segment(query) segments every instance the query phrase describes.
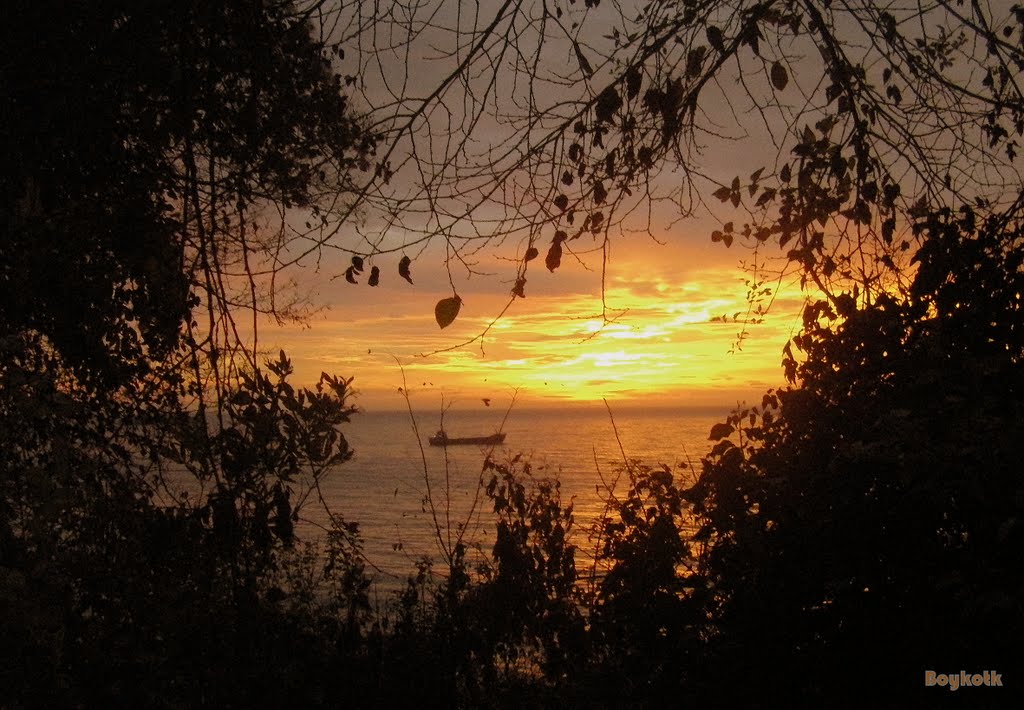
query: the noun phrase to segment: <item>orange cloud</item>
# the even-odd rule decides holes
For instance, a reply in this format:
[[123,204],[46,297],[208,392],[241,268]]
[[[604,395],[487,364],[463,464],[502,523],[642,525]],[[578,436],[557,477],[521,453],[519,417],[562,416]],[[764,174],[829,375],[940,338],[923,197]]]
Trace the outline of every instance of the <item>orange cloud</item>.
[[[600,317],[600,275],[582,270],[531,273],[527,298],[517,300],[502,319],[491,323],[505,302],[500,285],[482,279],[457,285],[465,303],[456,323],[441,331],[433,319],[433,302],[452,293],[424,271],[415,288],[398,281],[373,289],[330,282],[323,287],[333,308],[323,317],[312,321],[306,329],[288,328],[273,333],[274,347],[285,347],[295,363],[299,382],[314,381],[321,370],[354,377],[362,407],[389,408],[405,404],[396,393],[405,376],[408,387],[426,398],[451,399],[501,396],[517,388],[530,403],[608,399],[644,402],[731,403],[739,396],[752,397],[782,381],[779,365],[783,345],[796,329],[802,297],[795,285],[783,283],[767,318],[745,329],[741,323],[748,315],[746,277],[727,253],[701,245],[643,246],[614,261],[605,281],[606,318]],[[452,350],[448,349],[481,333],[492,326],[481,342]]]

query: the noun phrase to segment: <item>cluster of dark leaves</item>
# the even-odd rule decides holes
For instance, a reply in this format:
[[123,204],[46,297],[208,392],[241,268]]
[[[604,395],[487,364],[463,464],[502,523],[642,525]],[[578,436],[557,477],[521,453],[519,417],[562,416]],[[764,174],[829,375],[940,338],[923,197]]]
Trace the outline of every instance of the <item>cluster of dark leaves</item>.
[[[843,696],[851,706],[867,701],[918,706],[937,701],[921,686],[924,669],[1012,667],[1021,659],[1012,641],[1024,627],[1019,601],[1024,587],[1019,561],[1024,550],[1022,456],[1022,303],[1024,244],[1020,225],[992,218],[983,222],[967,209],[955,214],[945,211],[924,215],[914,227],[924,244],[916,256],[918,268],[909,297],[883,296],[858,308],[851,297],[809,305],[802,334],[796,340],[802,359],[788,351],[789,371],[800,386],[766,394],[760,406],[737,412],[713,434],[720,440],[706,459],[703,477],[690,493],[703,524],[697,536],[709,545],[703,569],[717,593],[711,665],[748,678],[744,686],[727,685],[721,671],[708,679],[729,689],[730,702],[749,703],[772,694],[832,705]],[[874,678],[850,693],[854,678]]]
[[535,476],[531,465],[517,456],[502,464],[489,459],[484,464],[485,491],[494,513],[494,546],[474,565],[469,565],[466,547],[459,547],[444,575],[434,576],[428,562],[423,562],[383,624],[375,627],[382,650],[381,692],[372,702],[403,704],[412,696],[425,705],[468,707],[543,707],[564,704],[574,707],[642,706],[683,690],[689,677],[686,667],[698,652],[702,592],[686,539],[688,510],[681,481],[664,468],[651,469],[635,462],[621,471],[630,486],[621,499],[609,498],[607,511],[590,533],[597,543],[589,576],[579,558],[572,504],[563,505],[558,481]]
[[[900,176],[915,173],[933,199],[945,191],[985,209],[999,187],[982,197],[933,151],[924,127],[936,118],[952,140],[961,125],[977,125],[979,139],[967,137],[963,164],[1014,162],[1024,126],[1020,87],[1011,79],[1024,65],[1018,41],[1024,17],[1018,8],[984,21],[981,6],[971,7],[973,20],[964,23],[959,3],[941,2],[919,8],[923,15],[891,13],[861,2],[853,5],[737,2],[719,14],[719,7],[666,3],[637,15],[638,33],[625,32],[626,47],[635,42],[638,50],[617,66],[609,84],[591,87],[586,107],[561,136],[566,149],[555,172],[562,179],[549,190],[551,233],[565,232],[571,241],[587,230],[579,221],[600,214],[604,224],[615,223],[618,206],[646,189],[652,174],[671,164],[683,175],[680,205],[689,203],[695,191],[688,175],[691,151],[704,131],[700,114],[714,104],[706,90],[717,83],[754,86],[786,103],[801,78],[813,83],[819,114],[804,125],[791,124],[783,147],[790,159],[770,170],[752,165],[707,193],[751,216],[750,222],[732,228],[734,218],[712,232],[712,240],[730,246],[741,237],[747,248],[770,242],[780,245],[788,262],[821,289],[841,291],[856,283],[868,289],[893,271],[900,253],[918,247],[903,238],[901,218],[914,208],[900,193]],[[858,24],[875,56],[869,59],[848,49],[859,42],[847,33]],[[805,75],[796,55],[814,55],[818,63]],[[1009,170],[1001,186],[1012,194],[1019,181]],[[593,74],[578,45],[574,48],[585,76]],[[566,246],[553,237],[550,248],[555,256]],[[847,230],[857,230],[857,240],[836,238]],[[616,28],[605,38],[619,45],[620,33]]]
[[[301,503],[293,498],[299,473],[345,460],[349,449],[337,431],[352,410],[344,403],[346,382],[327,378],[316,390],[291,392],[284,363],[269,363],[280,372],[276,380],[261,376],[240,381],[217,437],[199,435],[209,425],[194,412],[151,411],[152,402],[126,404],[127,390],[115,398],[81,397],[66,388],[66,370],[41,339],[4,339],[4,364],[0,370],[0,414],[4,420],[0,466],[0,624],[4,640],[0,657],[1,702],[9,707],[312,705],[360,680],[328,669],[328,661],[345,655],[354,673],[360,656],[347,645],[366,619],[368,586],[355,527],[335,518],[324,550],[312,555],[296,539],[293,528]],[[207,481],[186,472],[199,445],[212,447],[216,468]]]
[[[359,682],[358,660],[345,646],[369,608],[358,538],[352,525],[335,518],[322,558],[336,563],[314,567],[295,537],[295,522],[317,476],[350,455],[339,428],[350,416],[349,381],[326,376],[310,391],[292,388],[287,357],[239,373],[210,393],[182,363],[217,351],[184,338],[203,283],[226,276],[217,264],[194,262],[204,240],[225,235],[202,231],[194,210],[214,193],[233,209],[274,201],[284,206],[309,204],[329,175],[361,168],[374,143],[350,117],[324,47],[293,3],[14,3],[7,5],[0,33],[0,149],[5,157],[0,179],[0,638],[0,705],[7,707],[159,707],[313,705],[348,686],[348,675],[327,674],[328,658],[349,657],[353,683]],[[222,170],[215,185],[195,167],[216,161]],[[296,686],[294,679],[309,671],[310,681]]]
[[[325,46],[311,35],[311,26],[292,4],[153,2],[137,7],[104,0],[72,7],[58,2],[13,2],[0,34],[0,147],[5,159],[0,177],[0,221],[4,234],[0,264],[0,319],[9,327],[43,332],[81,378],[97,379],[106,386],[136,374],[177,347],[180,327],[196,304],[196,276],[189,271],[188,256],[202,241],[202,234],[185,235],[201,200],[218,198],[227,209],[273,200],[284,206],[310,205],[324,180],[342,181],[347,171],[363,168],[375,142],[351,117]],[[200,170],[215,160],[220,170],[216,186]]]

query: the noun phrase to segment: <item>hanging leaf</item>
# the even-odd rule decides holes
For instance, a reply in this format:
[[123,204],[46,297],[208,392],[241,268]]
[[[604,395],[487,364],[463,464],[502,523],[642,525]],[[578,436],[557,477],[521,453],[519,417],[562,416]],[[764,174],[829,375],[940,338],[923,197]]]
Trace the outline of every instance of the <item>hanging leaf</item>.
[[352,267],[357,274],[362,272],[364,268],[364,262],[362,257],[358,256],[353,256],[351,261]]
[[779,61],[775,61],[772,65],[770,71],[770,79],[773,86],[776,90],[781,91],[785,89],[788,83],[788,74],[784,66]]
[[355,278],[354,267],[351,266],[346,269],[345,278],[348,283],[354,284],[358,283]]
[[622,99],[618,92],[613,85],[608,85],[597,98],[595,105],[595,116],[599,122],[611,122],[615,112],[619,110],[623,104]]
[[688,51],[687,57],[685,73],[687,77],[694,77],[700,74],[707,48],[702,45]]
[[561,240],[556,239],[552,243],[547,254],[545,263],[549,271],[554,272],[560,265],[561,257],[562,255]]
[[755,56],[760,56],[759,51],[759,42],[762,37],[761,33],[756,23],[750,23],[744,28],[744,32],[742,36],[742,42],[747,45],[750,46]]
[[607,191],[602,182],[597,182],[594,186],[593,196],[596,204],[603,204],[607,196]]
[[589,62],[583,53],[579,45],[576,41],[573,41],[573,46],[578,62],[583,73],[588,78],[594,74],[593,69]]
[[706,30],[706,35],[710,45],[719,52],[724,52],[725,50],[724,40],[722,30],[715,26],[708,26]]
[[445,328],[455,320],[459,313],[462,303],[461,298],[457,295],[440,300],[435,306],[435,319],[441,329]]
[[564,211],[568,206],[568,198],[565,194],[560,194],[554,199],[554,204],[560,211]]
[[525,298],[525,293],[524,289],[526,281],[525,277],[519,277],[516,281],[514,286],[512,290],[512,294],[516,296],[521,298]]
[[639,93],[642,81],[642,75],[638,67],[634,66],[626,72],[626,85],[627,95],[629,99],[634,99]]
[[770,201],[775,198],[776,190],[773,188],[765,188],[764,190],[758,199],[755,206],[758,207],[762,207]]
[[368,281],[369,286],[374,287],[378,286],[380,272],[379,267],[373,265]]
[[[886,206],[892,206],[901,193],[901,189],[899,183],[888,183],[883,186],[883,192]],[[950,182],[948,174],[947,176],[947,183]]]
[[882,239],[887,244],[892,244],[895,227],[895,218],[889,217],[882,221]]
[[529,247],[524,257],[524,261],[528,262],[534,259],[539,255],[539,251],[533,247]]
[[413,283],[410,272],[411,259],[407,256],[403,256],[399,263],[398,271],[400,276],[411,284]]

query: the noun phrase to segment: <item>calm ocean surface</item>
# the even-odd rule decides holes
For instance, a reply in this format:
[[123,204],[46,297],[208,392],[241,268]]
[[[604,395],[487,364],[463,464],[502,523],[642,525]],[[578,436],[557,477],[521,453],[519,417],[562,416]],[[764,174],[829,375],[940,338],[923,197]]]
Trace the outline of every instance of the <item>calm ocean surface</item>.
[[[439,413],[417,413],[418,438],[408,412],[370,412],[359,413],[343,431],[356,452],[352,460],[329,473],[321,487],[330,510],[358,523],[378,589],[393,590],[415,569],[415,562],[424,555],[441,561],[438,526],[448,547],[460,528],[466,530],[466,540],[479,542],[486,550],[493,533],[493,514],[479,485],[486,446],[428,447],[426,437],[441,428]],[[624,461],[607,409],[602,404],[550,409],[512,409],[505,424],[506,442],[491,454],[499,462],[520,453],[530,462],[534,478],[557,477],[561,483],[563,506],[573,498],[578,545],[586,546],[585,528],[604,510],[600,491],[615,480],[616,466]],[[723,420],[729,408],[649,409],[613,408],[615,424],[626,457],[652,464],[692,463],[681,475],[690,476],[709,447],[708,432],[714,423]],[[480,403],[478,410],[446,412],[443,424],[449,436],[477,436],[497,432],[506,412]],[[323,524],[327,516],[322,506],[311,501],[302,512],[308,523]],[[624,493],[624,480],[616,490]]]

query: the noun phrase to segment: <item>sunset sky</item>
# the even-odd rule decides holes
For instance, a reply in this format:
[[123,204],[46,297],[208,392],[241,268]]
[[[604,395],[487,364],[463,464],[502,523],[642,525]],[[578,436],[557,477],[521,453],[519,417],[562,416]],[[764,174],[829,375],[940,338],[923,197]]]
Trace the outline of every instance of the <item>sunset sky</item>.
[[[366,263],[381,268],[380,286],[348,285],[342,276],[351,253],[330,253],[317,272],[308,267],[295,275],[314,303],[328,308],[309,320],[306,327],[266,328],[260,339],[263,349],[285,348],[294,360],[299,382],[313,383],[322,371],[355,378],[360,407],[393,409],[406,406],[398,391],[404,378],[418,405],[430,408],[446,401],[479,403],[480,397],[506,403],[517,388],[519,403],[540,406],[573,399],[687,405],[732,405],[782,383],[780,363],[783,345],[797,331],[801,296],[793,283],[784,281],[766,322],[748,327],[741,349],[730,354],[743,325],[713,319],[747,315],[747,274],[739,264],[753,255],[735,243],[731,249],[710,242],[710,232],[734,217],[729,212],[676,223],[668,209],[649,222],[650,236],[610,234],[613,244],[605,286],[608,312],[615,322],[601,323],[601,255],[565,256],[555,274],[545,269],[543,256],[552,235],[545,233],[536,244],[542,257],[530,264],[525,299],[517,299],[481,341],[456,348],[484,331],[506,304],[524,248],[523,239],[498,237],[473,255],[475,271],[490,275],[468,277],[456,261],[449,283],[442,238],[437,237],[420,253],[416,235],[388,234],[389,244],[417,244],[413,250],[375,256]],[[355,107],[383,106],[383,116],[391,116],[402,100],[391,87],[432,86],[453,67],[452,59],[434,45],[451,40],[448,34],[427,31],[407,54],[375,48],[361,55],[354,46],[346,56],[346,65],[361,76]],[[510,126],[495,119],[488,105],[477,123],[464,117],[458,81],[436,116],[427,111],[408,139],[417,143],[416,152],[442,164],[448,133],[471,126],[480,145],[506,146]],[[763,125],[731,132],[728,140],[713,139],[698,158],[707,185],[726,184],[741,170],[744,176],[763,165],[771,172],[779,162],[780,146],[764,140]],[[568,71],[571,81],[582,81],[572,46],[556,35],[544,38],[549,75]],[[458,319],[442,331],[434,320],[434,304],[452,295],[453,287],[464,302]],[[706,89],[701,104],[711,116],[727,110],[726,94],[747,91],[717,85]],[[490,204],[465,227],[487,233],[505,212]],[[454,13],[455,4],[430,20],[436,26],[482,23],[480,17]],[[392,161],[406,167],[394,180],[414,187],[422,178],[419,162]],[[531,192],[534,181],[505,184],[502,196],[519,206],[517,191]],[[760,113],[748,113],[749,99],[738,100],[737,126],[762,120]],[[397,276],[397,262],[403,252],[413,257],[411,285]],[[587,13],[598,26],[614,21],[613,7]],[[514,74],[501,74],[501,92],[523,91]],[[545,102],[558,103],[558,84],[539,84]],[[592,31],[584,37],[610,52],[610,40]],[[592,89],[611,79],[608,66],[589,80]],[[596,246],[583,239],[566,245],[585,250]],[[357,237],[348,246],[354,253],[373,254],[376,248],[359,251]],[[680,176],[667,170],[661,178],[677,182]],[[766,76],[758,84],[763,91],[771,92]],[[816,66],[811,66],[810,81],[820,77]],[[410,186],[409,196],[424,196]],[[777,247],[764,257],[778,257]]]
[[406,406],[398,391],[404,379],[417,407],[433,408],[443,401],[465,406],[487,396],[500,406],[519,387],[519,405],[542,406],[563,401],[600,400],[631,404],[728,405],[758,397],[766,388],[781,385],[781,347],[796,331],[801,300],[797,287],[785,281],[766,321],[749,327],[740,350],[730,353],[742,325],[713,319],[747,312],[745,274],[738,262],[751,254],[710,243],[705,229],[664,235],[665,245],[635,235],[615,241],[607,282],[607,302],[614,321],[601,327],[600,273],[568,258],[557,272],[549,273],[539,261],[529,273],[525,299],[518,299],[480,342],[441,353],[480,334],[505,305],[510,286],[510,264],[493,262],[492,277],[476,277],[455,283],[464,304],[456,322],[442,331],[434,320],[434,303],[452,294],[446,276],[429,250],[412,264],[413,286],[397,276],[394,257],[376,258],[382,273],[380,286],[351,285],[338,277],[344,266],[303,271],[303,284],[326,310],[312,317],[306,325],[264,330],[262,347],[285,348],[294,361],[299,382],[312,383],[322,371],[355,378],[359,407],[387,410]]

